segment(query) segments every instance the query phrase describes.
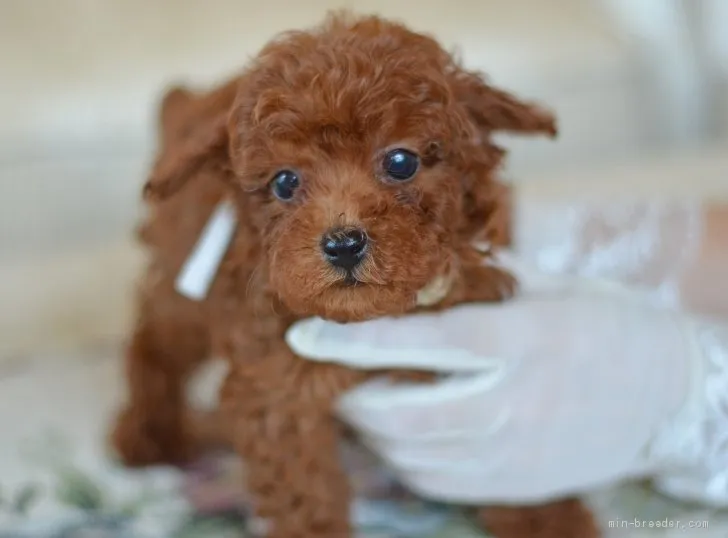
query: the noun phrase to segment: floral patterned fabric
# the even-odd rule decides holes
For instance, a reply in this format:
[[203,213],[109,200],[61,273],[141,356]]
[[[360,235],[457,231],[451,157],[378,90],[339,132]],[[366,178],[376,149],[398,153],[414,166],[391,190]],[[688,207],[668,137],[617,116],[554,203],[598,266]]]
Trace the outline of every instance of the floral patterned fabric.
[[[0,538],[178,538],[254,536],[255,520],[250,518],[242,463],[232,454],[212,454],[185,469],[158,468],[131,471],[118,466],[104,444],[108,423],[123,396],[118,353],[113,346],[62,357],[0,358]],[[357,496],[351,515],[361,538],[486,538],[463,513],[453,507],[430,503],[412,495],[390,478],[374,457],[356,447],[345,446],[342,457],[350,471]],[[617,489],[598,492],[589,499],[599,517],[607,537],[670,538],[680,536],[715,538],[728,537],[728,513],[680,503],[655,494],[647,484],[629,484]]]

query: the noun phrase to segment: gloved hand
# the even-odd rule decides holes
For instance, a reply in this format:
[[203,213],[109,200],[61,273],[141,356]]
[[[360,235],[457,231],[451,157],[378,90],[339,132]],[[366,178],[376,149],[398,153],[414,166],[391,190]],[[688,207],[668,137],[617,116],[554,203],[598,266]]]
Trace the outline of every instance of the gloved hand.
[[[308,319],[293,326],[287,335],[290,346],[301,356],[367,369],[400,368],[441,371],[443,378],[431,385],[405,386],[376,381],[353,390],[340,401],[339,414],[362,434],[367,444],[386,461],[404,483],[427,497],[461,503],[529,503],[582,492],[632,476],[664,475],[664,488],[676,494],[721,502],[728,500],[727,480],[717,472],[728,469],[727,449],[711,431],[728,431],[728,418],[722,418],[708,402],[710,392],[728,395],[728,382],[715,376],[707,360],[722,353],[728,365],[728,337],[724,334],[708,352],[704,344],[705,327],[672,311],[654,307],[644,297],[600,281],[551,276],[531,271],[515,271],[523,289],[520,295],[505,304],[464,306],[440,313],[343,325]],[[706,453],[713,452],[715,462],[707,466]]]

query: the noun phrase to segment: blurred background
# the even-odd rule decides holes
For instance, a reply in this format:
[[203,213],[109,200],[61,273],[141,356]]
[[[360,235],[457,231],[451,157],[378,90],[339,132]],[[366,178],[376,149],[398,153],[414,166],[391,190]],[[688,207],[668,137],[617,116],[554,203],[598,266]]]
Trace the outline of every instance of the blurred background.
[[[568,183],[625,193],[645,187],[654,192],[670,189],[688,196],[728,195],[728,0],[0,0],[0,397],[0,489],[20,500],[36,497],[29,476],[41,483],[55,483],[57,476],[18,464],[18,443],[54,427],[61,429],[88,472],[104,468],[101,446],[110,413],[121,396],[119,346],[132,314],[134,281],[143,265],[143,255],[133,243],[132,231],[141,212],[140,189],[155,149],[157,104],[167,86],[181,83],[204,88],[231,77],[276,32],[318,23],[328,9],[344,7],[401,19],[414,29],[435,34],[447,47],[457,47],[467,67],[484,71],[494,84],[554,109],[562,131],[557,141],[502,140],[511,151],[504,179],[536,185],[544,192],[559,197],[559,187]],[[98,508],[102,491],[89,479],[66,473],[65,494]],[[58,443],[35,442],[59,455]],[[0,536],[4,529],[3,502],[0,494]]]

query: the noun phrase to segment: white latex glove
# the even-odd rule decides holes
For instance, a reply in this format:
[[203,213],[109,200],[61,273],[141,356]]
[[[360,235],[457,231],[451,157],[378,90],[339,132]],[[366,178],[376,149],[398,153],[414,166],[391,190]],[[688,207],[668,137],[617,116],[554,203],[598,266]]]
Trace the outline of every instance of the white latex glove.
[[[427,497],[462,503],[540,502],[556,496],[575,494],[629,477],[663,474],[664,490],[719,503],[728,499],[725,476],[728,444],[720,445],[728,430],[728,420],[709,404],[710,392],[728,397],[728,382],[720,378],[720,364],[728,364],[728,338],[724,334],[710,352],[701,342],[712,334],[677,313],[651,306],[648,301],[615,285],[516,271],[524,292],[505,304],[463,306],[443,313],[344,325],[308,320],[298,323],[288,333],[288,342],[297,353],[315,360],[332,361],[362,369],[397,367],[441,371],[445,376],[433,385],[405,386],[376,381],[353,390],[340,401],[340,415],[359,430],[368,445],[385,460],[404,483]],[[712,452],[715,460],[709,466],[706,452]]]

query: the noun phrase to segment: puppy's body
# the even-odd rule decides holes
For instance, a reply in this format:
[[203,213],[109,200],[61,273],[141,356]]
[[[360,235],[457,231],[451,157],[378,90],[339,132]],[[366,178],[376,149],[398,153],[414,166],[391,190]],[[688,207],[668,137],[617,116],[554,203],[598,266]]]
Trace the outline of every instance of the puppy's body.
[[[288,34],[271,43],[239,78],[207,94],[194,95],[182,89],[168,93],[162,105],[159,158],[146,189],[151,213],[139,232],[152,257],[140,291],[139,319],[126,356],[131,397],[114,430],[114,443],[127,463],[185,462],[202,447],[201,430],[225,434],[246,461],[258,516],[270,522],[269,537],[350,537],[348,481],[336,456],[343,429],[333,415],[335,400],[345,390],[381,372],[366,372],[298,359],[284,343],[285,330],[297,319],[317,315],[345,322],[418,310],[418,293],[435,279],[451,283],[441,300],[428,308],[444,308],[461,302],[502,300],[512,293],[515,281],[507,274],[483,263],[483,254],[473,249],[473,241],[507,242],[500,187],[493,177],[503,153],[489,139],[494,130],[555,134],[552,117],[487,85],[477,76],[465,71],[431,39],[380,19],[335,17],[310,32]],[[237,230],[206,299],[198,303],[181,296],[174,290],[174,281],[216,205],[224,199],[235,202]],[[596,534],[589,516],[577,503],[570,501],[536,509],[489,509],[482,517],[501,537],[588,538]],[[227,357],[231,369],[222,389],[220,424],[205,423],[185,409],[184,382],[197,366],[211,355]],[[412,176],[399,162],[414,155],[417,166]],[[351,252],[352,236],[364,245]],[[564,529],[563,518],[574,522]]]

